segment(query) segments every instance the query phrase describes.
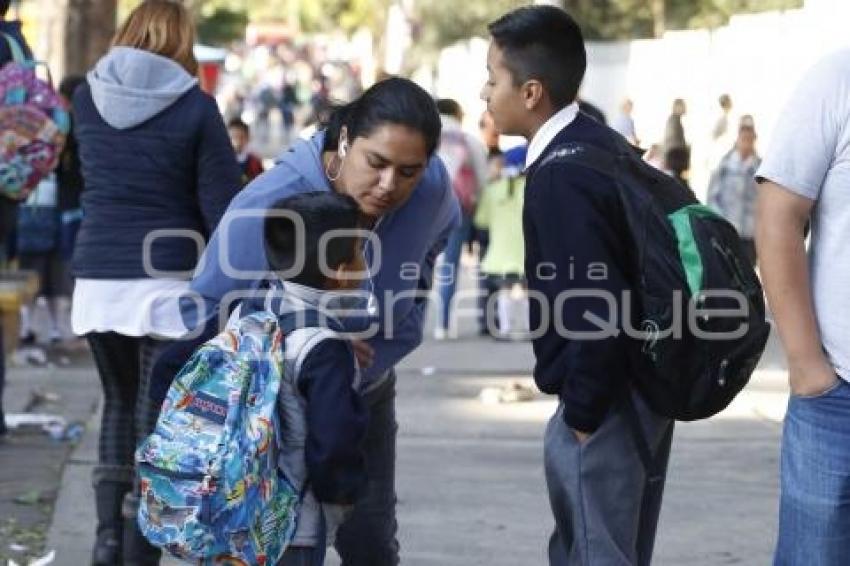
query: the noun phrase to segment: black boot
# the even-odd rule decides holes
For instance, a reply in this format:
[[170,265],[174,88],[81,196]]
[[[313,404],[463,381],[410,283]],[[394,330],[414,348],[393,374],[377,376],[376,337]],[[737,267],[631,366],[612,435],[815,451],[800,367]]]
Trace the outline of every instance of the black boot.
[[98,521],[95,545],[92,552],[91,566],[120,566],[122,562],[122,540],[123,526],[122,505],[125,495],[132,489],[132,484],[127,482],[100,481],[94,486]]
[[123,566],[158,566],[160,561],[161,553],[160,549],[150,544],[140,531],[137,521],[137,516],[139,505],[139,497],[132,493],[125,495],[123,510],[124,517],[123,540]]

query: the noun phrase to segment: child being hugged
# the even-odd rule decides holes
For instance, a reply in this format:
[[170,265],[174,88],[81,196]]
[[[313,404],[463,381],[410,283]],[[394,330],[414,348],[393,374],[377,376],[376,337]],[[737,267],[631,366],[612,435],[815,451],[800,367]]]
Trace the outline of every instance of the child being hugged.
[[[154,373],[174,375],[154,433],[140,446],[136,456],[142,473],[142,502],[138,521],[147,540],[181,558],[200,559],[202,564],[227,557],[247,562],[283,566],[322,564],[326,549],[366,485],[366,468],[361,446],[366,431],[367,411],[359,392],[359,370],[353,349],[333,311],[348,302],[365,269],[361,238],[350,234],[359,227],[360,212],[353,198],[330,192],[306,192],[281,200],[269,209],[264,224],[264,243],[271,273],[254,294],[243,300],[231,315],[225,331],[205,343],[179,343],[159,360]],[[186,363],[184,350],[196,351]]]
[[[359,237],[333,237],[322,250],[318,242],[324,234],[334,230],[358,228],[358,207],[351,198],[330,192],[315,192],[296,195],[279,201],[271,210],[287,210],[300,217],[304,224],[303,241],[292,218],[269,216],[265,222],[265,242],[271,270],[284,276],[297,262],[297,254],[303,254],[304,265],[300,272],[282,281],[283,292],[273,308],[280,315],[311,311],[321,313],[319,319],[331,325],[298,328],[286,336],[284,356],[285,362],[280,397],[281,470],[297,489],[307,488],[298,516],[296,532],[279,566],[321,563],[326,544],[332,544],[336,530],[366,483],[365,464],[360,445],[365,433],[367,413],[357,389],[358,370],[351,344],[327,326],[341,327],[327,307],[333,304],[335,296],[360,285],[354,274],[365,270]],[[322,264],[337,272],[335,276],[323,272]]]

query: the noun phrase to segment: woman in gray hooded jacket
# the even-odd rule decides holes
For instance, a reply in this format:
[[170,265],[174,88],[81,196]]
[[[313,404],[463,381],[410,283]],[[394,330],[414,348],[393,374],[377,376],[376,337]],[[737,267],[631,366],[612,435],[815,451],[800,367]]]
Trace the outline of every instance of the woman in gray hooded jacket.
[[98,463],[94,473],[98,526],[92,564],[159,564],[159,551],[145,542],[136,525],[137,496],[133,494],[133,456],[137,442],[151,431],[159,411],[148,397],[150,363],[170,341],[187,333],[179,313],[178,297],[188,289],[188,279],[204,245],[240,185],[240,171],[215,101],[198,88],[197,65],[193,55],[194,31],[189,13],[180,5],[169,0],[146,0],[133,11],[116,35],[111,50],[97,64],[73,98],[85,191],[81,194],[84,215],[72,261],[76,281],[71,320],[75,332],[88,338],[105,394]]

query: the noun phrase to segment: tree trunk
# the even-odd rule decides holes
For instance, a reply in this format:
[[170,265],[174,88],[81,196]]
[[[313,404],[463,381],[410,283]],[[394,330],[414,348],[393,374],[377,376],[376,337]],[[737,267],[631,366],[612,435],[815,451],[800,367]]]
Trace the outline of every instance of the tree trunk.
[[89,70],[108,49],[117,26],[117,0],[67,0],[67,7],[65,20],[63,70],[63,75],[82,74]]
[[655,38],[661,38],[666,30],[665,0],[650,0],[650,8],[652,13],[653,23],[653,34]]

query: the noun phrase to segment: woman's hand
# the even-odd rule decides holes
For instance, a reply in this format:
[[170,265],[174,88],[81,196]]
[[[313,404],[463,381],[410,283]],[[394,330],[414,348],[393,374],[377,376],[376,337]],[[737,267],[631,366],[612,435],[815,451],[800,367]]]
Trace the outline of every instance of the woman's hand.
[[360,368],[365,370],[371,367],[374,362],[374,349],[364,341],[360,340],[352,340],[353,349]]

